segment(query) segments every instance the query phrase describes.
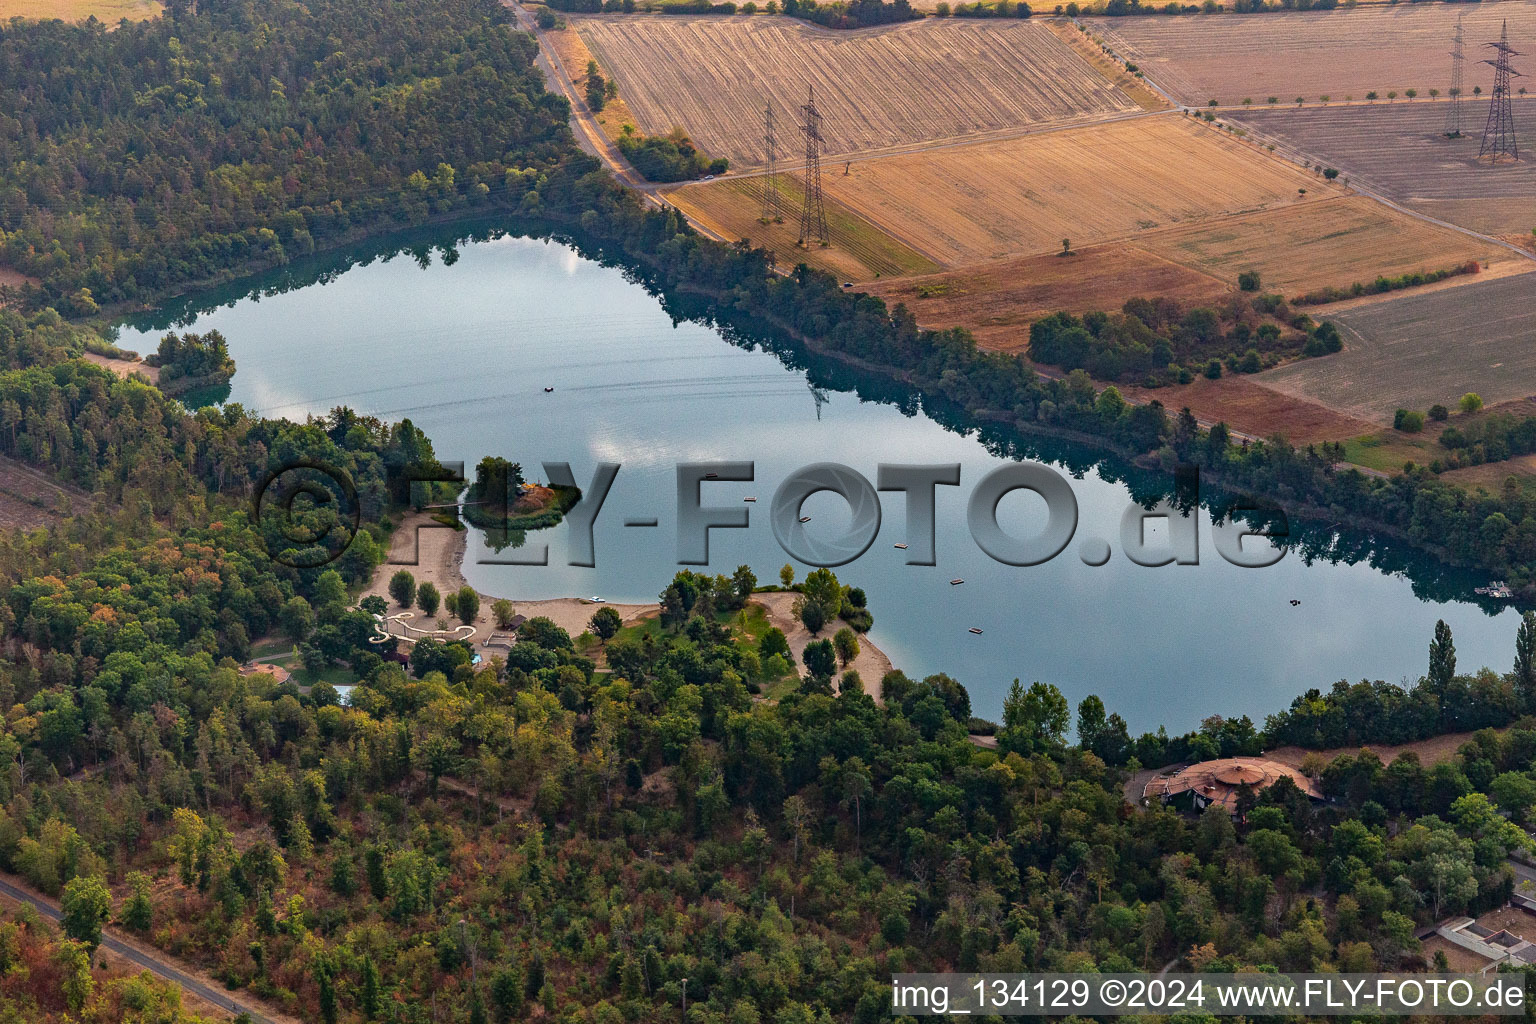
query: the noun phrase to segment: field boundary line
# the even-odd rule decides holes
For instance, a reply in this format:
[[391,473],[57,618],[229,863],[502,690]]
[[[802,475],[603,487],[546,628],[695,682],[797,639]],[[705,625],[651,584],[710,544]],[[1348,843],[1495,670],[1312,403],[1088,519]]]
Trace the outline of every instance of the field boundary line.
[[[1497,237],[1437,218],[1405,206],[1352,176],[1351,181],[1344,187],[1414,219],[1462,234],[1516,254],[1536,266],[1536,254]],[[1313,155],[1290,143],[1282,137],[1271,135],[1256,128],[1248,121],[1237,120],[1252,138],[1276,147],[1270,154],[1285,153],[1290,163],[1322,166],[1321,162]]]

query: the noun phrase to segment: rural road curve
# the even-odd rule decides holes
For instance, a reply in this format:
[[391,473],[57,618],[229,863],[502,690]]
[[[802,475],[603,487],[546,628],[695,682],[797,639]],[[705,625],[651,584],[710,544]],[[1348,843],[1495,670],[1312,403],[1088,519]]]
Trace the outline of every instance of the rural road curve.
[[[246,1013],[257,1024],[273,1024],[273,1020],[252,1007],[233,998],[226,992],[216,990],[193,977],[165,959],[151,955],[104,932],[102,942],[103,947],[135,964],[173,983],[218,1007],[230,1010],[233,1014]],[[50,920],[58,923],[62,917],[60,910],[53,902],[29,892],[4,880],[0,880],[0,895],[28,904]]]
[[[657,193],[657,186],[649,182],[638,173],[596,122],[552,47],[548,45],[544,31],[539,29],[533,17],[514,0],[502,0],[503,5],[511,12],[518,26],[533,35],[538,42],[540,51],[537,62],[554,88],[569,101],[571,109],[571,122],[578,135],[585,140],[588,149],[601,160],[620,183],[640,195],[643,201],[659,206],[675,207]],[[726,242],[732,241],[692,219],[687,218],[694,229],[712,240]]]

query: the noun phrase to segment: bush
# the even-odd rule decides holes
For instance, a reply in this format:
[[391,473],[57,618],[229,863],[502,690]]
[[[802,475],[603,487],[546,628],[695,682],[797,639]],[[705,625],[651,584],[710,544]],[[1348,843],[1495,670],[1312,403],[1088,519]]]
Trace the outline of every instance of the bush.
[[1239,274],[1238,281],[1241,290],[1247,292],[1258,292],[1261,280],[1259,271],[1247,271]]
[[1429,419],[1438,422],[1442,422],[1447,420],[1449,415],[1449,411],[1445,405],[1437,403],[1431,406],[1428,412]]
[[1458,404],[1460,411],[1464,414],[1471,414],[1477,412],[1483,408],[1484,403],[1480,396],[1475,393],[1468,393],[1463,395]]
[[1394,415],[1394,428],[1405,433],[1419,433],[1423,428],[1425,420],[1424,413],[1398,408]]

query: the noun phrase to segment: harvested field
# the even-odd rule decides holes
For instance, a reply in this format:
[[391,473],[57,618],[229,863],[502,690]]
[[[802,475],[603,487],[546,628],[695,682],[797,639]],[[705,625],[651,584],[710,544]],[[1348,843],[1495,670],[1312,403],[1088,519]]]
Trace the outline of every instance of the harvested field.
[[1153,389],[1122,388],[1126,395],[1136,401],[1160,400],[1171,412],[1187,407],[1204,423],[1225,422],[1233,431],[1262,439],[1279,433],[1298,444],[1347,438],[1373,428],[1372,424],[1334,411],[1316,403],[1272,390],[1257,383],[1249,376],[1228,375],[1216,380],[1198,378],[1190,384]]
[[1240,271],[1259,270],[1265,288],[1290,296],[1329,286],[1343,288],[1384,275],[1390,277],[1412,272],[1440,270],[1474,261],[1528,262],[1506,250],[1455,231],[1419,221],[1365,197],[1346,196],[1152,234],[1142,242],[1149,249],[1169,259],[1209,273],[1234,285]]
[[[1236,115],[1233,119],[1305,159],[1338,168],[1343,174],[1427,214],[1491,234],[1528,234],[1536,224],[1536,159],[1493,166],[1476,162],[1488,101],[1469,97],[1467,114],[1472,126],[1470,133],[1457,141],[1443,137],[1446,102],[1424,102],[1281,110],[1256,110]],[[1513,104],[1516,127],[1523,132],[1522,148],[1529,145],[1536,156],[1536,98],[1516,99]]]
[[0,0],[0,19],[19,17],[31,19],[58,19],[72,22],[85,20],[92,16],[109,25],[114,25],[124,18],[137,21],[158,16],[163,8],[154,0]]
[[1481,44],[1498,38],[1502,20],[1509,19],[1510,42],[1523,51],[1536,48],[1525,44],[1536,39],[1536,4],[1504,3],[1396,5],[1318,12],[1200,17],[1136,17],[1088,20],[1089,27],[1117,52],[1135,61],[1149,78],[1186,103],[1203,105],[1212,98],[1225,105],[1237,105],[1246,97],[1261,105],[1272,95],[1289,104],[1298,96],[1364,99],[1367,92],[1376,91],[1382,97],[1414,87],[1425,98],[1432,87],[1446,93],[1450,83],[1450,45],[1457,17],[1465,15],[1467,98],[1474,86],[1491,87],[1492,69],[1475,63],[1486,55]]
[[836,202],[827,203],[828,226],[834,244],[825,249],[816,244],[808,249],[798,245],[800,196],[804,179],[783,173],[774,177],[783,222],[765,224],[761,222],[763,177],[737,178],[686,186],[666,193],[667,199],[693,219],[716,233],[735,239],[748,238],[753,244],[771,249],[781,264],[790,267],[802,261],[848,280],[863,281],[874,278],[930,273],[939,269],[935,263]]
[[1167,296],[1191,305],[1209,302],[1226,290],[1221,282],[1131,246],[1101,245],[1076,250],[1071,258],[1041,254],[983,264],[940,274],[876,282],[861,289],[880,296],[889,304],[905,303],[923,327],[942,328],[961,325],[971,329],[981,347],[1017,353],[1027,348],[1029,324],[1057,309],[1078,313],[1100,310],[1117,310],[1130,298],[1140,296]]
[[849,174],[833,173],[824,178],[828,193],[878,225],[899,227],[906,242],[941,264],[959,265],[1008,256],[1060,250],[1063,237],[1078,245],[1136,236],[1162,228],[1264,210],[1343,193],[1343,188],[1323,182],[1190,119],[1169,113],[1000,141],[946,148],[852,163]]
[[1017,131],[1032,126],[1088,120],[1138,110],[1137,105],[1042,25],[1031,22],[931,19],[851,32],[827,30],[788,18],[691,16],[592,16],[571,19],[600,63],[611,74],[645,134],[663,134],[680,125],[708,155],[727,158],[738,168],[759,165],[764,160],[763,109],[771,99],[779,119],[780,160],[793,156],[800,143],[795,121],[809,85],[815,88],[829,158],[937,140]]
[[1098,43],[1070,20],[1051,19],[1042,22],[1049,29],[1141,107],[1147,110],[1169,109],[1170,103],[1142,79],[1128,71],[1124,65],[1106,54]]
[[1536,455],[1525,455],[1506,460],[1462,468],[1441,473],[1439,478],[1473,490],[1482,488],[1493,494],[1502,493],[1506,480],[1513,477],[1520,488],[1528,498],[1536,494]]
[[1418,295],[1413,293],[1329,315],[1345,336],[1346,351],[1320,359],[1306,360],[1264,372],[1255,379],[1267,386],[1322,403],[1334,409],[1377,422],[1389,422],[1396,407],[1422,410],[1437,402],[1451,404],[1468,390],[1478,393],[1490,405],[1536,394],[1536,348],[1531,345],[1532,324],[1536,322],[1536,278],[1524,273]]

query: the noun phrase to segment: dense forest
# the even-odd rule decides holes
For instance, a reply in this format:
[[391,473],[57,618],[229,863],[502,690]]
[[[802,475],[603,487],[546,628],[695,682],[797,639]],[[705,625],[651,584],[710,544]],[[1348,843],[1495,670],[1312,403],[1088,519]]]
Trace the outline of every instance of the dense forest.
[[51,305],[67,316],[91,314],[98,305],[148,299],[187,283],[275,264],[363,230],[378,230],[489,203],[513,182],[532,181],[571,153],[566,102],[545,91],[532,62],[536,47],[531,37],[510,31],[498,6],[474,0],[396,0],[372,6],[322,0],[303,5],[261,0],[200,5],[198,13],[121,25],[30,23],[0,32],[0,262],[41,281],[25,298],[32,306]]

